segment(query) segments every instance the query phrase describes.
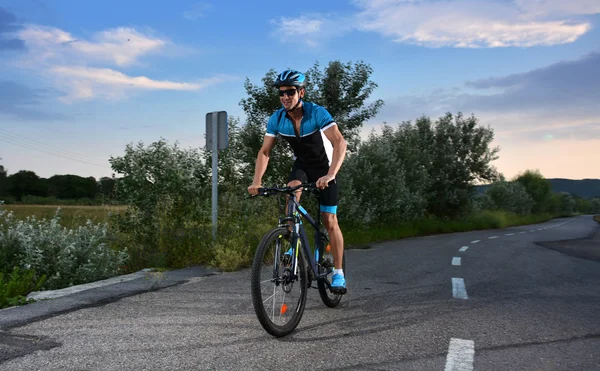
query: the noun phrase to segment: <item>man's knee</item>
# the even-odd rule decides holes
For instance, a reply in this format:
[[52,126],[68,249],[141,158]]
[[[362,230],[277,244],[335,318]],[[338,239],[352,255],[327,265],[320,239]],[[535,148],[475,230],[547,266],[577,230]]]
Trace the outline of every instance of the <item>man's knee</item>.
[[338,227],[338,222],[337,215],[335,214],[330,213],[326,212],[323,212],[322,215],[323,225],[324,223],[326,230],[330,231]]

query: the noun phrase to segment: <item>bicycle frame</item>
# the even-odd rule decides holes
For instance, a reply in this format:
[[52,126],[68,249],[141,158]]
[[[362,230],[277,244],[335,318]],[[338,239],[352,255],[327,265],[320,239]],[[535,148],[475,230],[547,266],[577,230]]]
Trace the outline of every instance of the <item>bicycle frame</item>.
[[[279,226],[288,226],[287,222],[292,221],[294,225],[291,244],[294,258],[292,268],[294,276],[297,276],[298,262],[299,253],[298,248],[298,241],[302,246],[303,250],[308,261],[309,266],[317,280],[321,280],[329,274],[329,271],[319,274],[317,267],[319,260],[319,251],[321,240],[321,235],[320,226],[321,216],[319,212],[316,222],[305,208],[300,205],[296,199],[295,193],[288,194],[288,208],[287,217],[279,220]],[[315,233],[314,239],[315,245],[315,253],[311,254],[309,239],[301,217],[305,218],[314,229]],[[297,211],[300,215],[296,215]]]

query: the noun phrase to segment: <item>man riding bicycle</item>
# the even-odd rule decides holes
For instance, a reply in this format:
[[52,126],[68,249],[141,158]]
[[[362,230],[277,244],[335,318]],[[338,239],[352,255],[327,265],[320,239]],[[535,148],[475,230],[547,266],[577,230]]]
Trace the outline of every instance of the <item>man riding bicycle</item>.
[[[343,236],[337,220],[338,185],[335,178],[345,157],[347,145],[333,118],[325,108],[316,104],[302,100],[305,94],[305,75],[295,70],[286,70],[279,75],[273,85],[279,90],[280,100],[283,106],[270,117],[262,146],[257,156],[254,179],[248,190],[251,195],[256,195],[261,187],[262,178],[267,168],[270,154],[278,134],[285,138],[293,150],[295,161],[288,179],[288,186],[293,187],[305,182],[316,182],[316,186],[321,189],[320,208],[323,222],[328,232],[335,266],[332,279],[332,289],[346,289],[346,284],[342,267],[343,251]],[[334,148],[331,157],[327,152],[325,146],[328,141]],[[299,201],[301,192],[296,196]]]

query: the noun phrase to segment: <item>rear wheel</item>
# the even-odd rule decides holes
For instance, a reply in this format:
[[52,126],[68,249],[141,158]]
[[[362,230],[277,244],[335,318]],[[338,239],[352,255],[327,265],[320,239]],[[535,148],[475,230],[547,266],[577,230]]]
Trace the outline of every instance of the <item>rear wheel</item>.
[[[319,264],[319,274],[325,273],[329,269],[332,271],[327,275],[325,279],[319,279],[317,284],[320,296],[325,305],[332,308],[337,306],[341,300],[343,294],[336,294],[331,291],[330,285],[332,281],[334,262],[332,253],[329,242],[329,238],[326,230],[322,229],[322,240],[319,249],[319,255],[321,264]],[[344,251],[342,262],[342,267],[345,276],[347,274],[346,269],[345,253]]]
[[254,309],[259,321],[265,330],[270,334],[277,337],[284,336],[292,332],[297,326],[303,314],[307,292],[307,272],[302,250],[300,245],[297,246],[299,250],[297,275],[292,270],[292,258],[284,253],[291,249],[291,233],[287,227],[280,227],[272,230],[266,234],[257,248],[252,268],[251,283],[251,290]]

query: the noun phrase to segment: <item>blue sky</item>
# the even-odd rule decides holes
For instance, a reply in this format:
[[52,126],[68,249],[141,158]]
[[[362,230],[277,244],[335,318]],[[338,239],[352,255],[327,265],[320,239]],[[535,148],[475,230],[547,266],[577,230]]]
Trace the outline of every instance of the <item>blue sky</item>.
[[203,147],[205,113],[223,109],[245,121],[239,102],[245,97],[244,78],[257,84],[269,69],[283,70],[289,66],[304,72],[317,61],[324,67],[331,60],[364,61],[374,67],[372,78],[379,86],[371,97],[386,101],[378,115],[364,126],[364,136],[384,122],[393,124],[425,114],[435,119],[447,111],[476,115],[482,125],[490,125],[496,133],[494,144],[502,148],[494,165],[509,178],[526,169],[538,169],[547,177],[600,178],[600,166],[591,165],[600,145],[600,1],[595,0],[567,1],[551,0],[476,1],[472,0],[370,0],[281,2],[205,1],[152,1],[0,0],[0,158],[10,174],[23,169],[32,170],[44,178],[63,173],[98,177],[111,175],[109,156],[121,156],[127,143],[143,141],[146,145],[163,137],[184,147]]

